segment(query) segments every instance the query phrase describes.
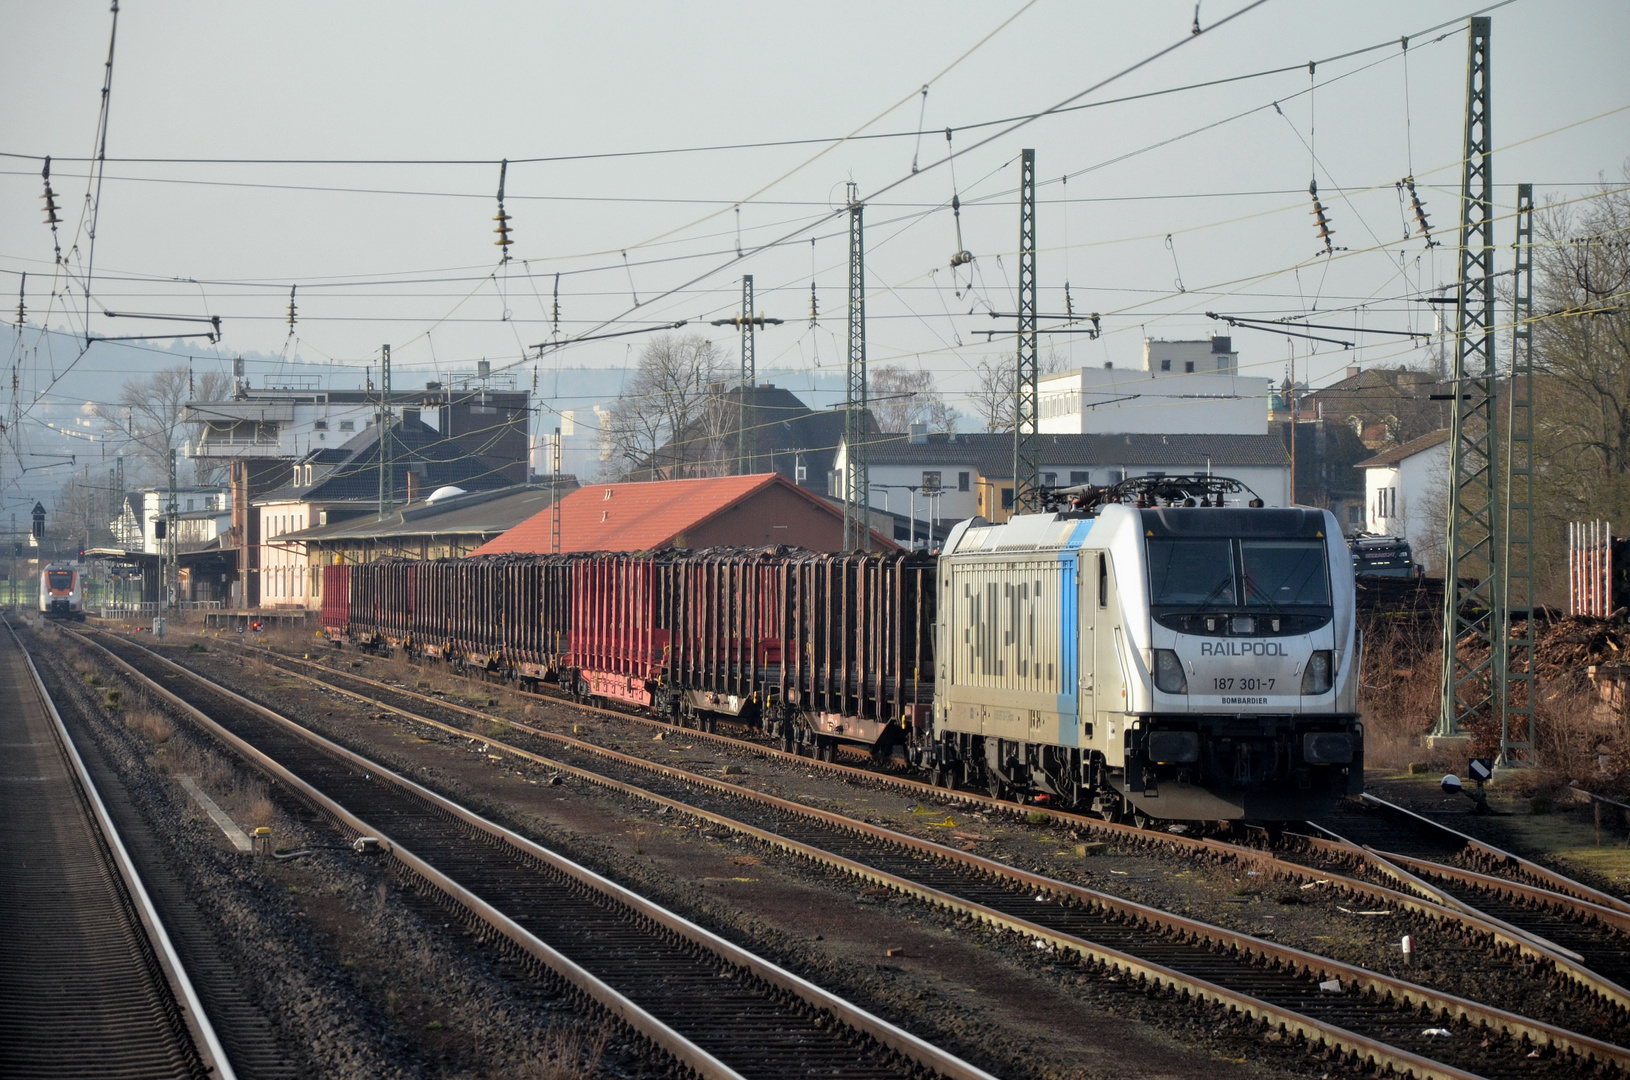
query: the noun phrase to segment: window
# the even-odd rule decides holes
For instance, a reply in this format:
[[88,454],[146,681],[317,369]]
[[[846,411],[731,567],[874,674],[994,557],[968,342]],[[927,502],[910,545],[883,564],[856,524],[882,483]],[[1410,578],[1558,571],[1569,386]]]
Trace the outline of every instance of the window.
[[298,486],[301,484],[302,471],[300,466],[296,465],[293,469],[293,477],[292,481],[293,485]]
[[922,489],[926,492],[938,492],[941,488],[941,483],[942,473],[939,471],[924,471],[922,474]]
[[1051,487],[1057,486],[1058,476],[1058,472],[1044,472],[1041,477],[1043,485]]
[[1152,605],[1206,606],[1213,604],[1231,605],[1236,602],[1231,541],[1225,539],[1185,540],[1149,538],[1148,545],[1150,594]]
[[1069,476],[1071,485],[1085,484],[1090,483],[1090,475],[1088,471],[1082,470],[1071,470]]
[[1303,540],[1240,540],[1246,606],[1276,608],[1297,605],[1329,605],[1330,597],[1325,546],[1321,541]]
[[971,479],[970,473],[966,471],[958,472],[958,491],[963,492],[969,491]]
[[1011,487],[1003,487],[1001,490],[1001,509],[1011,511],[1014,506],[1014,489]]
[[1097,599],[1099,608],[1107,608],[1107,594],[1108,578],[1107,553],[1101,552],[1097,555],[1098,577],[1098,586]]
[[1171,369],[1171,359],[1164,359],[1160,361],[1160,370],[1164,372],[1169,372]]
[[353,420],[341,420],[339,426],[339,430],[344,431],[355,431],[355,425]]
[[320,420],[314,420],[314,429],[320,431],[326,431],[328,428],[328,424],[327,420]]
[[1193,373],[1195,370],[1195,365],[1193,361],[1186,361],[1184,367],[1185,373]]

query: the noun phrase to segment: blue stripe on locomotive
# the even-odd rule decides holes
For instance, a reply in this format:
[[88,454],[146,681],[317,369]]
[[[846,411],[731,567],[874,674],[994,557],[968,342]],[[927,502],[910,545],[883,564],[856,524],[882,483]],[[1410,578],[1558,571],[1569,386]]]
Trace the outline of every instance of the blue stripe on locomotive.
[[1080,745],[1079,688],[1079,550],[1085,542],[1094,524],[1094,519],[1086,519],[1078,522],[1057,556],[1061,565],[1060,586],[1061,592],[1060,613],[1061,687],[1068,692],[1057,696],[1056,710],[1059,715],[1060,745],[1074,748]]

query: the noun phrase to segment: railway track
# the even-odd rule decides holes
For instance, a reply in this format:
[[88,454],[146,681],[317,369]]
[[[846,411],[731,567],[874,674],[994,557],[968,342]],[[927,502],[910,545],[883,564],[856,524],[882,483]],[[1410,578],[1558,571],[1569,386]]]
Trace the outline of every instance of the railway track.
[[1624,987],[1630,984],[1630,903],[1595,889],[1377,797],[1365,795],[1361,806],[1312,825],[1324,835],[1292,838],[1292,842],[1326,864],[1355,868],[1397,889],[1454,909],[1476,914],[1510,928],[1595,974],[1619,1001],[1627,997]]
[[[980,810],[1010,814],[1041,814],[1098,837],[1135,849],[1167,849],[1208,858],[1236,859],[1265,874],[1336,889],[1356,901],[1400,907],[1434,923],[1477,936],[1517,958],[1519,963],[1537,963],[1623,1012],[1630,1013],[1630,994],[1611,946],[1595,948],[1591,954],[1598,968],[1583,954],[1545,935],[1536,920],[1524,917],[1512,922],[1501,915],[1511,913],[1502,905],[1479,906],[1460,901],[1443,889],[1402,887],[1409,875],[1374,866],[1374,859],[1337,840],[1309,840],[1307,846],[1321,852],[1311,865],[1255,846],[1117,824],[1048,807],[990,798],[970,791],[953,791],[870,767],[847,766],[831,755],[821,760],[721,732],[712,723],[705,729],[686,729],[687,735],[772,759],[796,761],[800,768],[825,770],[910,792],[914,795],[961,803]],[[277,663],[292,672],[320,670],[331,685],[349,683],[371,701],[386,693],[431,709],[441,708],[491,720],[488,714],[397,686],[264,648],[228,642],[249,653]],[[622,709],[586,705],[560,694],[526,694],[667,731],[674,725]],[[1602,895],[1556,874],[1482,844],[1488,861],[1521,864],[1529,874],[1578,890],[1581,895]],[[1559,936],[1573,941],[1577,934],[1561,932]]]
[[[768,844],[1026,937],[1156,987],[1226,1005],[1313,1042],[1417,1076],[1532,1076],[1569,1073],[1590,1062],[1611,1072],[1630,1068],[1630,1050],[1369,971],[1034,874],[910,836],[525,725],[513,726],[551,745],[549,756],[490,739],[507,754],[697,816]],[[374,684],[366,695],[343,687],[348,678],[324,669],[323,684],[461,737],[469,731],[386,701],[391,694],[424,700],[422,695]],[[443,702],[437,706],[491,721],[490,715]],[[1459,1029],[1444,1040],[1442,1023]]]
[[81,639],[106,653],[131,679],[181,708],[213,736],[312,802],[365,845],[369,838],[489,934],[501,936],[681,1064],[705,1078],[824,1076],[867,1078],[944,1076],[953,1080],[990,1080],[988,1074],[594,873],[351,751],[126,641]]
[[31,661],[7,626],[0,636],[0,833],[0,1028],[0,1076],[53,1076],[234,1078],[234,1072],[105,805]]

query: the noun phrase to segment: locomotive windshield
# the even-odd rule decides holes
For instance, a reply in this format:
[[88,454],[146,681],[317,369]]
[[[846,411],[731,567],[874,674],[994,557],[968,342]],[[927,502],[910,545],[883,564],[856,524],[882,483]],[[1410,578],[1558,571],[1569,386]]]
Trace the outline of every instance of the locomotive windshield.
[[72,589],[73,579],[73,572],[68,570],[49,570],[47,574],[48,588],[57,591],[65,591]]
[[1236,603],[1232,542],[1225,539],[1152,539],[1148,541],[1151,599],[1153,605],[1190,606],[1216,604],[1231,606]]
[[1150,537],[1147,542],[1151,604],[1156,607],[1231,607],[1239,605],[1273,609],[1303,606],[1327,606],[1331,603],[1326,550],[1323,541],[1295,539],[1198,539]]
[[1327,553],[1324,542],[1313,540],[1241,540],[1240,544],[1242,560],[1245,602],[1247,606],[1281,608],[1291,606],[1321,606],[1330,604],[1330,590],[1326,563]]

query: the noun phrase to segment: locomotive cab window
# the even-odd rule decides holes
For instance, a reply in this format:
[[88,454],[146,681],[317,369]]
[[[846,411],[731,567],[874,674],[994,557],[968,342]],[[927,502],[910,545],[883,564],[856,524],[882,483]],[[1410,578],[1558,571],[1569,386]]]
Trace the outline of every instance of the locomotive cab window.
[[59,591],[71,590],[73,583],[73,572],[66,570],[52,570],[47,572],[48,587],[52,590]]
[[1150,595],[1154,606],[1182,606],[1233,605],[1237,602],[1233,561],[1232,542],[1226,539],[1165,539],[1149,538],[1148,544]]
[[1244,540],[1240,541],[1244,599],[1247,606],[1278,608],[1294,606],[1326,606],[1331,603],[1326,550],[1323,540]]

